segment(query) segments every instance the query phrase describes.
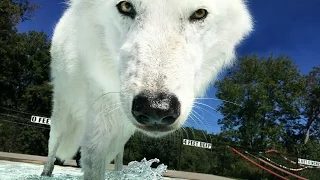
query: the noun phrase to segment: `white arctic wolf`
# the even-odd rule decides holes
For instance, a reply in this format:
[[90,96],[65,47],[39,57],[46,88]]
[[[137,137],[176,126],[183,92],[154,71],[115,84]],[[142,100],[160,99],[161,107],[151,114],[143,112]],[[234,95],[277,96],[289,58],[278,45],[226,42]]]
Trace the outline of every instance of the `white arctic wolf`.
[[70,0],[69,6],[56,26],[53,37],[51,50],[52,60],[51,67],[54,87],[52,120],[51,125],[48,160],[41,175],[51,175],[55,156],[65,159],[72,157],[80,146],[82,155],[81,163],[84,173],[84,179],[90,179],[97,180],[104,179],[105,167],[112,159],[116,158],[118,169],[121,169],[123,148],[128,139],[137,130],[153,137],[160,137],[179,129],[184,123],[192,108],[195,98],[203,95],[210,82],[214,80],[221,69],[231,64],[234,58],[234,50],[243,38],[248,35],[252,28],[252,19],[243,0],[93,0]]

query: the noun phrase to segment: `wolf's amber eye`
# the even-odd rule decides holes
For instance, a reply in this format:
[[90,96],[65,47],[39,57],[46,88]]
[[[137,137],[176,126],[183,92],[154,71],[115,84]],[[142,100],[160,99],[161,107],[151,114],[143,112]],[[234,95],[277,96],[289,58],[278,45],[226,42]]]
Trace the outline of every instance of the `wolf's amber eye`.
[[126,16],[128,16],[132,18],[133,19],[135,17],[136,13],[133,6],[130,2],[126,1],[121,1],[121,2],[117,4],[117,8],[119,12],[120,13]]
[[206,18],[208,14],[208,11],[204,9],[199,9],[193,13],[190,17],[190,20],[193,21],[201,20]]

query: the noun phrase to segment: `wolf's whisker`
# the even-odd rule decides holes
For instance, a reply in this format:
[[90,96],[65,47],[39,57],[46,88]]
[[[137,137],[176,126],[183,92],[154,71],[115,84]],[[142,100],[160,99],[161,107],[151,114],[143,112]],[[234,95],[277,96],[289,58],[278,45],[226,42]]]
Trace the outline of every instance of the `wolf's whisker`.
[[[194,140],[196,138],[195,133],[193,128],[188,128],[191,130],[193,137]],[[188,116],[195,122],[196,122],[193,118],[192,116]]]
[[[189,138],[189,136],[185,128],[183,127],[179,128],[182,129],[185,133],[187,137],[188,140]],[[188,124],[188,122],[185,123]]]
[[[211,108],[209,109],[212,109],[216,112],[220,114],[222,117],[228,119],[229,120],[231,119],[229,119],[216,109],[206,104],[195,102],[193,103],[201,105]],[[211,114],[217,117],[217,116],[211,113],[209,114]],[[201,109],[206,110],[204,108]],[[211,112],[209,111],[205,110],[208,112]],[[202,107],[197,107],[200,108]]]
[[236,105],[242,107],[243,107],[243,106],[234,102],[226,100],[219,99],[217,98],[194,98],[197,100],[215,100],[224,102]]
[[92,104],[89,109],[90,110],[96,102],[102,98],[103,97],[107,95],[114,94],[118,94],[121,92],[109,92],[105,93],[102,93]]
[[197,115],[199,116],[197,117],[201,117],[199,118],[204,119],[204,115],[202,110],[201,109],[202,113],[202,116],[197,112],[196,111],[192,109],[191,112],[193,112]]
[[216,117],[218,117],[218,116],[212,113],[212,112],[201,107],[196,105],[193,105],[193,107],[194,107],[201,110],[205,111],[212,115]]
[[[206,135],[205,135],[203,130],[200,130],[202,133],[204,137],[206,142],[208,142],[207,137],[206,139]],[[190,116],[190,118],[194,120],[194,122],[198,125],[199,129],[200,128],[202,127],[196,122],[197,121],[192,118],[194,117]],[[192,115],[194,116],[195,115],[191,114]]]
[[[191,115],[192,115],[199,120],[200,123],[202,123],[202,125],[206,125],[205,128],[208,133],[210,131],[208,130],[210,129],[206,128],[210,126],[208,122],[206,121],[204,121],[204,117],[203,116],[201,120],[200,117],[201,117],[197,112],[193,110],[191,111]],[[198,114],[199,115],[198,118],[195,114]],[[212,138],[210,135],[210,139],[212,142]],[[204,135],[206,140],[207,142],[207,139],[205,135]],[[196,113],[194,114],[192,113]]]

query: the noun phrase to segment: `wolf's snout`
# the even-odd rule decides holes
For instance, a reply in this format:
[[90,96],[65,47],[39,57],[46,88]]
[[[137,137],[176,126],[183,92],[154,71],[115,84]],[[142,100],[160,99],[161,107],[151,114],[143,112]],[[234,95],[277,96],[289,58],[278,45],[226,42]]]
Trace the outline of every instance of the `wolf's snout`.
[[142,93],[136,96],[135,96],[133,101],[132,108],[132,113],[136,120],[141,124],[147,126],[168,126],[174,123],[180,115],[180,103],[177,97],[173,94],[161,93],[156,95],[148,93]]

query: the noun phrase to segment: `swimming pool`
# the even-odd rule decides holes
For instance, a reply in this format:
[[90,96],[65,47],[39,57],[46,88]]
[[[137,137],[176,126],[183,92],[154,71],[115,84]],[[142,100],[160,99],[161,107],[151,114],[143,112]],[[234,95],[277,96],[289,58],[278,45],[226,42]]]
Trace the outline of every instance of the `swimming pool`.
[[[0,160],[0,179],[3,180],[82,180],[83,173],[80,168],[60,166],[56,166],[53,173],[53,177],[43,177],[39,176],[42,171],[43,165],[29,163]],[[147,161],[143,162],[136,162],[130,166],[130,165],[121,172],[107,171],[106,175],[106,179],[111,180],[115,179],[120,180],[133,180],[131,179],[138,180],[154,180],[159,179],[168,180],[172,180],[173,178],[162,177],[162,173],[165,171],[166,167],[164,166],[160,166],[156,169],[151,169]],[[183,180],[181,179],[174,179],[177,180]]]

